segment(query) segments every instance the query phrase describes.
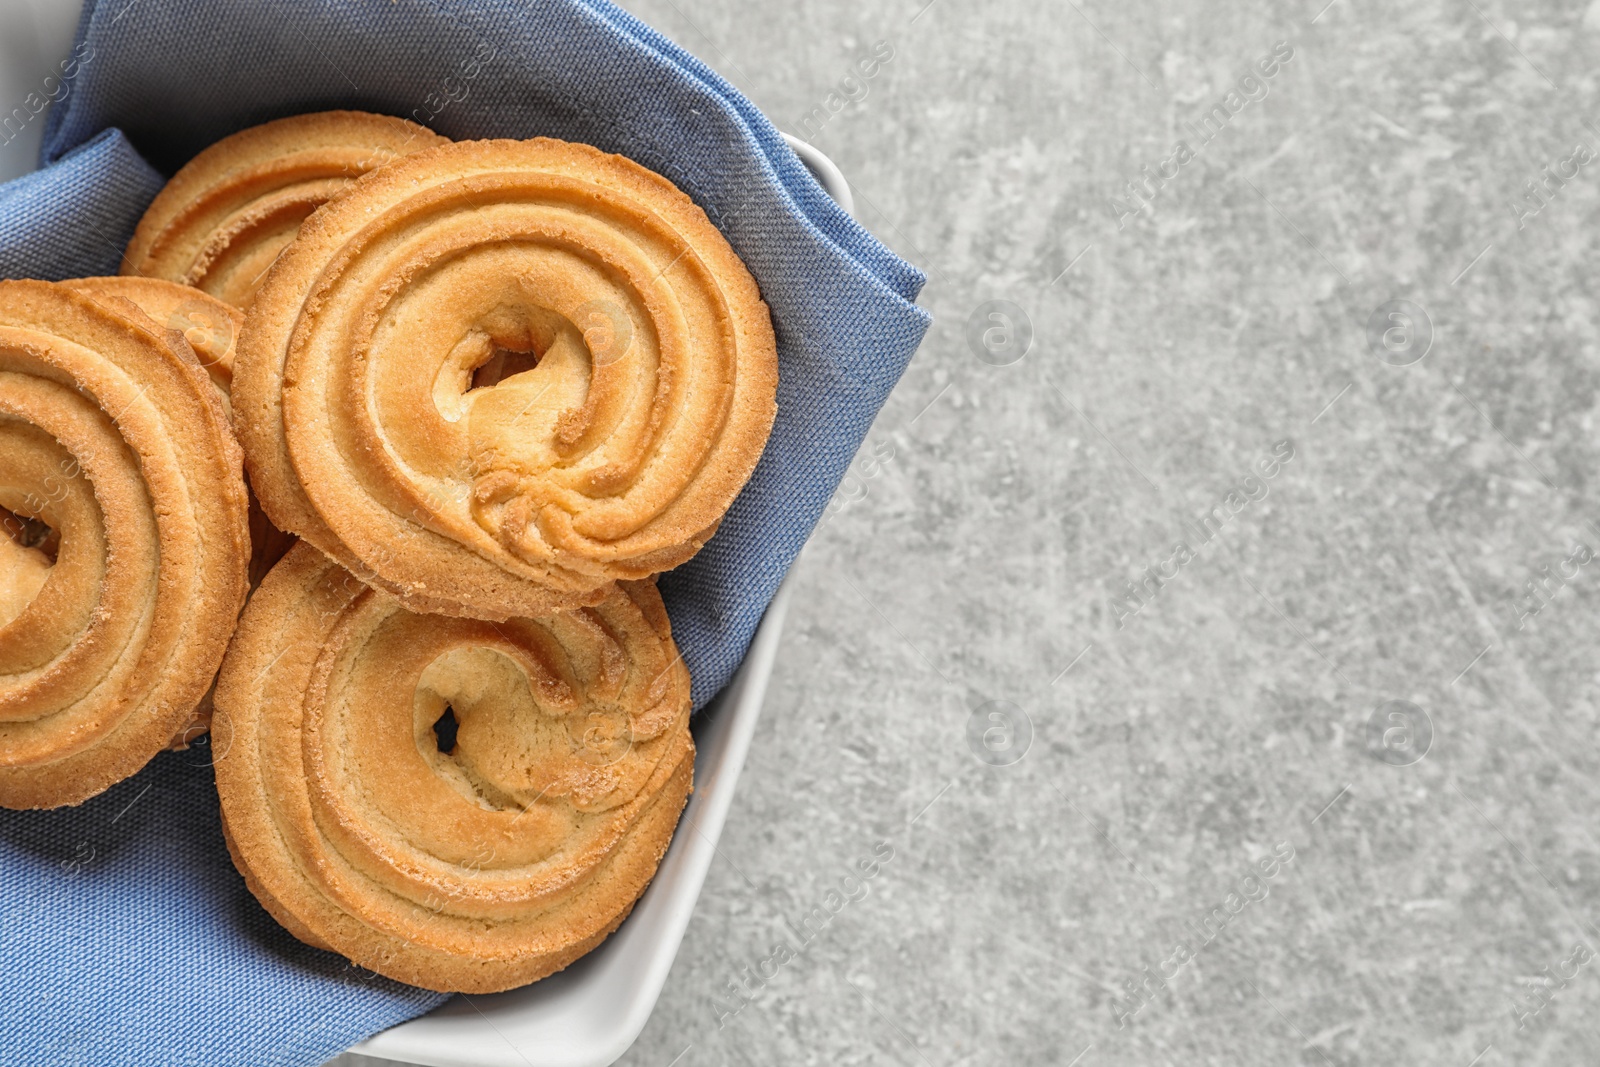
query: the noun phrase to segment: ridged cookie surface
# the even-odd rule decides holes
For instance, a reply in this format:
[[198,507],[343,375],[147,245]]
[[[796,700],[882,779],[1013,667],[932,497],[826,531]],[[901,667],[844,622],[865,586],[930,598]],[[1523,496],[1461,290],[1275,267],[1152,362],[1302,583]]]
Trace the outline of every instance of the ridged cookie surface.
[[329,111],[285,118],[240,131],[210,146],[185,165],[155,198],[141,220],[125,253],[123,273],[164,279],[196,287],[236,307],[245,308],[278,254],[294,237],[305,218],[363,174],[405,154],[444,143],[446,139],[421,126],[399,118],[354,111]]
[[236,864],[261,903],[295,936],[397,980],[441,991],[489,992],[521,985],[560,969],[599,943],[620,923],[653,876],[690,790],[694,751],[688,728],[689,680],[653,582],[623,583],[602,604],[563,616],[493,623],[409,612],[391,596],[371,589],[306,544],[299,544],[276,566],[250,600],[218,681],[213,741],[226,833]]
[[226,407],[229,399],[236,345],[245,318],[238,309],[193,287],[161,279],[131,276],[72,279],[59,284],[111,301],[128,300],[158,325],[182,335],[215,385]]
[[211,684],[244,598],[249,548],[241,458],[218,393],[187,344],[126,301],[96,298],[58,283],[0,281],[0,509],[9,537],[0,538],[0,806],[50,807],[81,802],[136,771],[185,726]]
[[703,211],[667,180],[619,156],[560,140],[458,142],[408,156],[372,173],[308,220],[257,296],[241,338],[233,391],[235,420],[254,486],[270,516],[368,580],[422,610],[489,619],[537,615],[600,601],[613,580],[640,578],[683,563],[711,536],[761,456],[775,413],[777,358],[772,322],[753,278]]
[[[210,378],[225,409],[230,409],[230,393],[235,347],[245,316],[237,309],[195,288],[162,279],[131,276],[116,276],[65,280],[59,284],[86,294],[111,310],[126,314],[130,303],[156,324],[176,333],[187,343]],[[252,589],[296,540],[271,524],[253,494],[249,494],[248,526],[251,549],[248,577]],[[208,731],[213,707],[208,694],[195,710],[191,720],[174,738],[171,747],[181,750]]]

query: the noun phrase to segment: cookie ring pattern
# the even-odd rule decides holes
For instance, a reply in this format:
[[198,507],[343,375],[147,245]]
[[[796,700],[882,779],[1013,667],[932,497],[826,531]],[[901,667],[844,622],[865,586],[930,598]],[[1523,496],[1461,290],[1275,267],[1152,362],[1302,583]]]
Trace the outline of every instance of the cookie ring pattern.
[[279,922],[301,939],[397,980],[441,991],[489,992],[519,986],[560,969],[601,942],[626,916],[658,867],[690,789],[694,751],[688,728],[689,680],[653,582],[622,583],[601,605],[562,616],[498,623],[413,613],[302,543],[291,550],[252,596],[222,670],[216,696],[217,781],[230,851],[252,891]]
[[234,418],[255,488],[270,516],[371,582],[423,610],[490,619],[538,615],[598,601],[610,581],[644,577],[684,562],[711,536],[760,457],[775,414],[777,359],[771,319],[754,280],[703,211],[665,179],[625,159],[583,145],[539,140],[458,142],[405,157],[369,175],[306,222],[257,297],[240,342],[234,389]]
[[122,299],[130,302],[158,325],[182,335],[214,384],[227,408],[237,341],[245,317],[238,309],[193,287],[161,279],[133,276],[69,279],[61,284],[98,298]]
[[63,285],[28,281],[0,282],[0,513],[9,537],[0,538],[0,806],[50,807],[81,802],[136,771],[184,727],[212,682],[245,595],[248,542],[242,460],[217,392],[188,346],[126,302],[120,311]]
[[146,210],[125,253],[123,273],[160,278],[198,288],[236,307],[246,307],[275,258],[294,237],[305,218],[363,174],[405,154],[445,143],[446,139],[417,124],[399,118],[354,111],[329,111],[285,118],[240,131],[208,147],[177,172]]

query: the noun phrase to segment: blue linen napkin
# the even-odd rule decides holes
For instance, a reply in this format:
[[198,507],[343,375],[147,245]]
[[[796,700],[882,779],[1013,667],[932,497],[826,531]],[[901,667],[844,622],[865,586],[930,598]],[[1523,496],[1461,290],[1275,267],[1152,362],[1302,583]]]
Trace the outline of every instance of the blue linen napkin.
[[[692,561],[661,579],[661,586],[701,707],[731,679],[765,610],[931,320],[914,302],[924,276],[883,247],[827,197],[765,118],[715,72],[605,0],[545,0],[533,4],[420,0],[359,4],[294,0],[264,5],[248,0],[89,0],[73,54],[80,60],[47,120],[40,171],[0,187],[0,276],[53,278],[115,273],[125,241],[162,179],[202,148],[233,131],[276,117],[343,106],[411,117],[453,138],[555,136],[622,153],[668,176],[704,208],[751,268],[772,311],[781,353],[777,424],[759,466],[712,541]],[[9,1064],[97,1067],[162,1063],[214,1067],[318,1064],[365,1036],[430,1009],[444,998],[382,979],[293,940],[259,908],[233,869],[221,840],[209,750],[161,755],[143,772],[75,810],[0,813],[0,1059]]]

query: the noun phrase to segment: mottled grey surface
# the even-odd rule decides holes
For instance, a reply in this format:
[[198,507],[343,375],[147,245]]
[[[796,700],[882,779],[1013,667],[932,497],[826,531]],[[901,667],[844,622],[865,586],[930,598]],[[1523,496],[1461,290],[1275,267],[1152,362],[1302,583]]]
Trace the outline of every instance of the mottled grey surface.
[[[1437,2],[1180,3],[1175,0],[742,4],[731,0],[633,0],[629,7],[709,62],[790,131],[834,92],[860,97],[810,130],[852,181],[863,221],[931,276],[923,301],[938,321],[881,418],[836,511],[806,552],[773,685],[717,859],[656,1013],[624,1063],[641,1067],[790,1063],[979,1064],[1572,1064],[1600,1062],[1600,844],[1595,833],[1600,705],[1600,551],[1595,280],[1600,161],[1564,163],[1580,145],[1596,151],[1600,4]],[[881,841],[894,858],[770,981],[745,977]],[[992,353],[968,341],[968,316],[988,300],[1012,301],[1031,320],[1031,345],[1016,363],[1022,333],[986,319]],[[1126,184],[1168,159],[1178,172],[1134,215]],[[1275,74],[1224,98],[1279,41],[1294,52]],[[880,40],[894,50],[869,81],[841,85]],[[1524,197],[1547,165],[1577,175],[1536,201]],[[990,700],[1015,704],[1010,748],[1003,720],[968,722]],[[1209,142],[1193,128],[1218,101],[1230,121]],[[1412,302],[1400,319],[1368,321],[1389,300]],[[1195,522],[1215,507],[1219,532],[1206,542]]]

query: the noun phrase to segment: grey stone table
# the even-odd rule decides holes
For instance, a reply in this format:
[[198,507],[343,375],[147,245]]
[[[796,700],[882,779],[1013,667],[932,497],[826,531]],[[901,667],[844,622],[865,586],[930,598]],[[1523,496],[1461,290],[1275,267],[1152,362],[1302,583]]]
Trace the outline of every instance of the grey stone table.
[[[721,849],[659,1006],[625,1063],[644,1067],[733,1064],[1076,1065],[1592,1064],[1600,1061],[1600,779],[1600,485],[1596,481],[1600,5],[1461,0],[1416,3],[1033,0],[814,0],[756,8],[730,0],[632,0],[632,9],[717,68],[779,123],[825,149],[851,180],[864,223],[931,277],[922,301],[938,320],[804,557],[778,668]],[[785,926],[809,932],[804,955],[775,960]]]

